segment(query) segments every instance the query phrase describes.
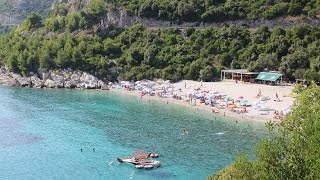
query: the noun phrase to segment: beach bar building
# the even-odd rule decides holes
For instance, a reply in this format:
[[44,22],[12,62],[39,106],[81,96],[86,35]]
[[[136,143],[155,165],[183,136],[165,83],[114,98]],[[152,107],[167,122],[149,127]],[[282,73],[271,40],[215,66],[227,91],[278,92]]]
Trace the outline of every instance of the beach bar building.
[[246,69],[232,69],[228,70],[221,70],[221,81],[226,80],[237,80],[243,82],[254,82],[255,79],[259,73],[260,72],[250,72]]
[[260,80],[265,83],[269,83],[267,82],[273,83],[275,84],[278,80],[281,84],[282,82],[282,80],[283,74],[282,74],[275,72],[260,72],[257,78],[255,79]]

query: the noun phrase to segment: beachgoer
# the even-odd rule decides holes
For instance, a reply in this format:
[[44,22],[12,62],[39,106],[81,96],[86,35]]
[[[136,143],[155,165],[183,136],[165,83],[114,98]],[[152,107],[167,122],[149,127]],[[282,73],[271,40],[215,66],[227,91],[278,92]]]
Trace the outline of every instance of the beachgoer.
[[95,152],[95,148],[93,148],[93,152]]
[[201,80],[200,85],[202,88],[203,86],[202,81]]
[[247,112],[246,105],[244,105],[241,111],[242,113],[246,113]]
[[186,82],[184,82],[184,86],[186,90]]
[[261,90],[260,88],[257,96],[258,97],[262,96]]
[[284,115],[283,111],[280,111],[279,115],[282,116]]
[[280,118],[280,114],[279,111],[275,110],[273,114],[274,114],[274,117],[272,118],[279,119]]
[[275,94],[276,98],[274,101],[279,102],[280,102],[280,100],[278,94],[277,93]]
[[183,135],[189,134],[188,133],[188,132],[184,127],[182,134]]
[[166,103],[168,104],[170,102],[167,101]]
[[225,113],[224,111],[224,115],[225,117]]
[[82,147],[81,149],[80,149],[82,153],[83,151]]

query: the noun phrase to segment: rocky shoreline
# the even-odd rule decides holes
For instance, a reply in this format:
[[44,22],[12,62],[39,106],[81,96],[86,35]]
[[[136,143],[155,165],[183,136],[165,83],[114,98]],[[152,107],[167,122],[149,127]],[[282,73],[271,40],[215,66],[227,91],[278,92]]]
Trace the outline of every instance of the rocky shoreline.
[[86,72],[79,71],[65,70],[58,70],[42,71],[37,74],[30,73],[30,76],[25,77],[15,73],[9,71],[4,67],[0,67],[0,85],[3,85],[17,87],[43,88],[57,88],[80,89],[99,89],[108,90],[108,86],[104,81],[100,80],[96,77]]

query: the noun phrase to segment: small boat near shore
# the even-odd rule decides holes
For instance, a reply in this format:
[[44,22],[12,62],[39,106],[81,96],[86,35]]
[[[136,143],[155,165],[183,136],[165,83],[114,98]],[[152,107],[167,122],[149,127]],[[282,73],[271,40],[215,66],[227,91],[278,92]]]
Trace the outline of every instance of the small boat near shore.
[[160,161],[158,161],[147,159],[150,158],[155,158],[159,157],[159,155],[155,153],[152,153],[146,154],[142,151],[139,151],[139,153],[136,152],[132,153],[134,156],[127,158],[117,158],[118,162],[120,163],[124,163],[135,166],[135,168],[140,169],[152,169],[152,168],[161,166],[161,165]]

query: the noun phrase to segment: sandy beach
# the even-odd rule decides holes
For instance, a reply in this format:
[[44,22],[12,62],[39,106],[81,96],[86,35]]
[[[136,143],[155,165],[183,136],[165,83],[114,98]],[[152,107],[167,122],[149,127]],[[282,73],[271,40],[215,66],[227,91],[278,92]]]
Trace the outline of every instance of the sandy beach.
[[[192,107],[198,110],[202,110],[211,112],[219,116],[224,116],[231,117],[235,119],[242,119],[265,122],[270,121],[280,121],[282,116],[275,116],[274,112],[277,111],[283,113],[284,115],[290,112],[290,107],[292,106],[295,99],[290,95],[292,92],[293,86],[284,86],[276,85],[276,86],[260,84],[253,84],[229,82],[201,82],[186,80],[175,83],[169,83],[149,81],[149,84],[153,84],[151,88],[153,93],[147,93],[143,90],[125,88],[122,84],[122,88],[118,85],[111,88],[111,91],[115,91],[139,97],[143,100],[153,100],[162,101],[165,103],[173,103],[179,105]],[[214,101],[214,105],[210,104],[200,103],[201,98],[195,98],[196,93],[207,97],[209,95],[217,96]],[[259,91],[262,92],[258,98]],[[195,96],[191,97],[191,93]],[[278,99],[276,98],[276,94],[278,95]],[[244,100],[245,104],[241,104]]]

